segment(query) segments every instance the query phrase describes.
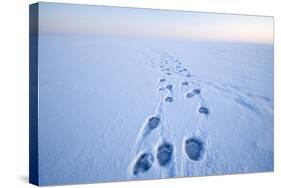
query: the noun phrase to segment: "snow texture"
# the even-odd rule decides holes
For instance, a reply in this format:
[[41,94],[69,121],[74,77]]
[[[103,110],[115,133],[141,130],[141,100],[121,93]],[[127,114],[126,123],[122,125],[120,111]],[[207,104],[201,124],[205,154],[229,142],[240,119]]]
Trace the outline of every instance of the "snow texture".
[[199,42],[152,39],[143,39],[104,37],[47,35],[40,35],[39,44],[39,162],[40,185],[81,183],[165,178],[189,176],[199,176],[273,171],[273,45],[217,42]]

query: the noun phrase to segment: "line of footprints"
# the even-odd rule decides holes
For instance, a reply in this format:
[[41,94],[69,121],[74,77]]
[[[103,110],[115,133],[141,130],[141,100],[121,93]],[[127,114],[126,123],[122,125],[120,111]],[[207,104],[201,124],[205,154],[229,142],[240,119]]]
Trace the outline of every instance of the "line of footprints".
[[[173,144],[169,142],[164,139],[160,139],[162,140],[158,146],[155,153],[148,151],[144,151],[140,152],[137,149],[137,158],[134,160],[133,169],[132,171],[134,176],[137,176],[148,171],[153,165],[157,161],[160,167],[168,168],[171,162],[172,164],[173,155],[175,151]],[[189,87],[191,83],[187,80],[192,76],[187,69],[182,67],[180,60],[174,60],[173,57],[164,52],[161,52],[161,58],[159,68],[163,73],[163,77],[159,80],[160,86],[157,91],[166,91],[169,93],[161,98],[164,103],[170,103],[174,101],[173,94],[173,84],[168,83],[169,77],[173,75],[179,76],[185,80],[181,82],[181,87]],[[189,159],[193,161],[197,161],[201,160],[204,152],[204,145],[203,141],[196,137],[192,137],[183,140],[183,144],[185,154]],[[161,114],[152,116],[146,120],[141,138],[142,140],[155,130],[160,127],[162,119],[161,118]],[[187,99],[194,97],[199,96],[201,92],[200,88],[195,88],[185,93],[184,96]],[[199,106],[198,113],[205,115],[209,115],[209,109],[204,106]]]

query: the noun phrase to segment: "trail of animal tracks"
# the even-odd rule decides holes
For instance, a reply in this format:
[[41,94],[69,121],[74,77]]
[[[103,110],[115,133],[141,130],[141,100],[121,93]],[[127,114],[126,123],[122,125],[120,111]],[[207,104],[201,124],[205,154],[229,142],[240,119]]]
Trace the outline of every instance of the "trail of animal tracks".
[[[50,161],[40,169],[42,181],[46,180],[82,183],[91,180],[95,182],[178,177],[226,174],[269,171],[273,170],[273,50],[271,45],[164,41],[159,40],[148,41],[129,39],[104,38],[74,39],[67,41],[67,45],[57,42],[63,38],[41,38],[41,44],[53,46],[49,53],[54,54],[51,58],[43,58],[49,54],[41,54],[42,61],[48,59],[48,63],[42,63],[39,69],[49,69],[56,67],[51,78],[42,71],[40,75],[40,102],[53,111],[41,111],[39,121],[43,125],[39,132],[41,144],[49,144],[39,151],[39,161]],[[54,97],[59,102],[53,103],[43,99]],[[65,56],[64,51],[76,51]]]

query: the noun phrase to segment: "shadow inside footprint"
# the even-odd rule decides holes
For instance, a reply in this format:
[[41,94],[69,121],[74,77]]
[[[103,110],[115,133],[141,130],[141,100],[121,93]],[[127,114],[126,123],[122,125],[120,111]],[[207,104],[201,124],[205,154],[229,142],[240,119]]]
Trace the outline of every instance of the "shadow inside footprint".
[[200,94],[201,90],[200,92],[200,89],[194,89],[192,92],[195,94]]
[[184,86],[188,86],[190,84],[186,81],[183,81],[182,84]]
[[160,79],[160,82],[165,82],[166,80],[167,79],[164,78]]
[[173,75],[169,72],[167,72],[166,75]]
[[160,166],[165,166],[171,161],[172,157],[173,149],[173,145],[169,143],[165,142],[163,143],[158,147],[157,154],[157,159]]
[[194,94],[190,92],[188,94],[187,92],[185,96],[187,97],[185,98],[190,98],[194,96]]
[[167,102],[173,102],[173,98],[171,97],[166,97],[165,100]]
[[170,90],[172,90],[173,86],[172,84],[168,84],[167,86],[166,84],[166,88]]
[[203,144],[200,140],[194,137],[190,138],[185,141],[185,151],[188,157],[192,160],[197,161],[201,159],[204,149]]
[[166,89],[162,87],[160,87],[159,86],[158,91],[164,91]]
[[159,124],[160,122],[160,118],[158,117],[150,117],[148,120],[147,126],[148,124],[149,129],[151,129],[151,130],[156,128]]
[[136,162],[136,164],[134,165],[133,174],[135,175],[139,175],[137,174],[142,173],[148,171],[151,167],[153,163],[154,159],[154,156],[150,153],[145,153],[141,154]]
[[208,108],[204,107],[200,107],[198,111],[200,112],[198,113],[205,114],[207,114],[205,115],[209,114],[209,112]]

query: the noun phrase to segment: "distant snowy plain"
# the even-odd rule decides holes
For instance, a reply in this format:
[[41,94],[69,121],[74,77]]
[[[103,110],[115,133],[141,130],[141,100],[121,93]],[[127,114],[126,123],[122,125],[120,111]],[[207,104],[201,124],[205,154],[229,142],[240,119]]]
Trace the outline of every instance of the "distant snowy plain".
[[40,35],[39,41],[39,180],[41,185],[86,183],[179,177],[261,172],[273,171],[273,44],[253,44],[218,42],[177,41],[173,40],[78,36]]

